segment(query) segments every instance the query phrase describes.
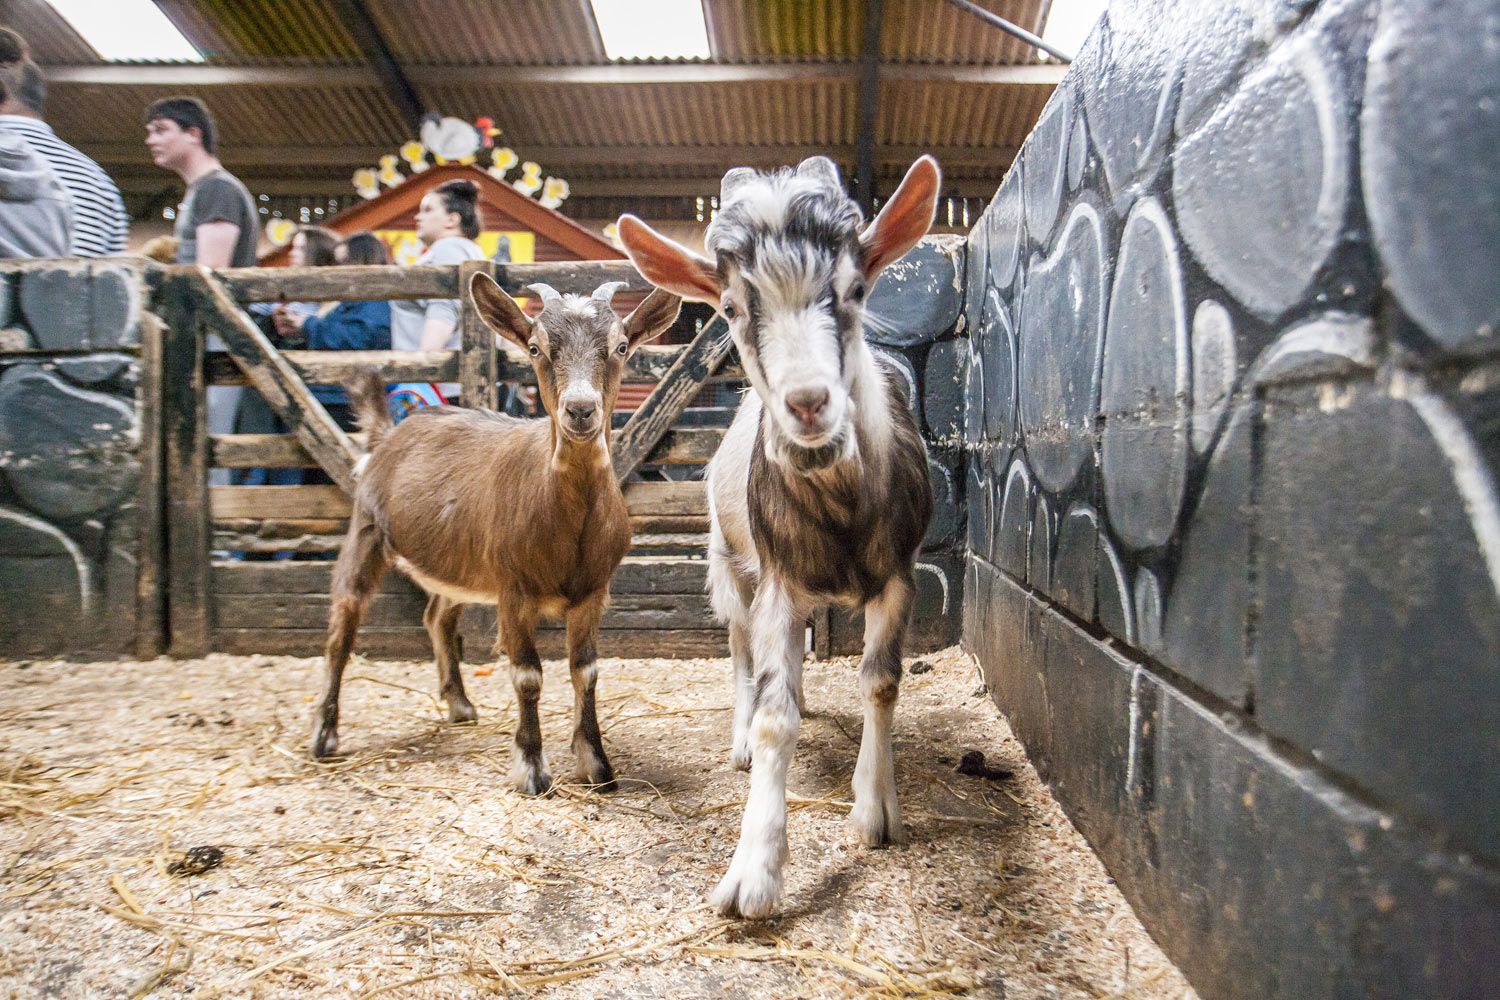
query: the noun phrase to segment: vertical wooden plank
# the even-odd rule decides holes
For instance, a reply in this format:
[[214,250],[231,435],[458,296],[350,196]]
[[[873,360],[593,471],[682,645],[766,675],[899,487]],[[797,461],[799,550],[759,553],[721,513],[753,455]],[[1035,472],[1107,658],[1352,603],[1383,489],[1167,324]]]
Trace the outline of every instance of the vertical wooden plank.
[[208,453],[206,389],[203,367],[203,340],[199,320],[203,306],[187,274],[170,274],[162,281],[159,313],[166,324],[163,337],[161,390],[163,438],[165,446],[166,528],[167,539],[169,652],[174,656],[195,657],[208,653],[211,627],[210,556],[210,518],[207,487]]
[[[166,461],[162,411],[164,341],[165,331],[162,323],[149,307],[143,311],[140,328],[139,384],[140,413],[139,480],[137,498],[137,539],[136,614],[134,644],[136,656],[141,659],[154,658],[167,650],[167,602],[164,588],[166,583],[165,486]],[[148,283],[142,300],[150,303],[160,288],[161,275],[154,269],[141,280]]]
[[494,276],[494,263],[487,260],[472,260],[459,263],[460,336],[460,374],[461,398],[463,405],[473,408],[496,409],[498,399],[498,362],[495,335],[480,318],[469,293],[469,285],[473,275],[482,272]]

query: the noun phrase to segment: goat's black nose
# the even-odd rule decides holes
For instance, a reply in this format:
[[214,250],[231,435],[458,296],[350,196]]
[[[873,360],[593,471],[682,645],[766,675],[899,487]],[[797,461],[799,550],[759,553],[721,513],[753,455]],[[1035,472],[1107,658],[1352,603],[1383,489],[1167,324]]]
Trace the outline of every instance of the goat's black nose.
[[581,424],[587,423],[593,418],[596,408],[593,402],[569,403],[565,405],[566,414],[576,423]]
[[812,424],[829,402],[829,390],[825,387],[810,387],[790,391],[786,397],[786,404],[791,413],[803,423]]

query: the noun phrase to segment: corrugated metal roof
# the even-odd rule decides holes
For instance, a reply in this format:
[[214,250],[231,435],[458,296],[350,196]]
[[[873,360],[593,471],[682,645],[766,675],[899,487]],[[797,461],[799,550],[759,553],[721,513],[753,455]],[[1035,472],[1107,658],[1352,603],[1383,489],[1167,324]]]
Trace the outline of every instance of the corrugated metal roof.
[[[635,180],[653,197],[665,195],[679,178],[699,194],[714,172],[735,164],[718,158],[763,149],[788,159],[822,150],[851,166],[858,132],[858,77],[866,10],[865,0],[703,0],[717,67],[743,69],[744,79],[625,83],[580,81],[577,67],[607,66],[587,0],[360,0],[425,107],[467,120],[486,114],[505,130],[500,140],[528,159],[554,154],[543,170],[575,181],[577,191],[601,181],[617,197]],[[174,93],[195,92],[213,108],[221,129],[226,164],[245,175],[304,190],[325,178],[328,194],[347,192],[351,171],[411,137],[397,105],[367,63],[335,0],[157,0],[165,12],[205,54],[209,67],[248,67],[255,80],[229,77],[192,84],[53,82],[49,119],[61,135],[100,158],[130,188],[159,190],[164,182],[141,147],[141,111],[151,100]],[[894,161],[920,146],[946,151],[946,176],[997,182],[1053,90],[1050,85],[970,81],[987,67],[1035,66],[1037,53],[944,0],[884,0],[876,142],[888,150],[877,165],[877,177],[890,180],[903,168]],[[43,0],[4,0],[0,17],[27,37],[43,66],[97,66],[100,60]],[[981,0],[985,8],[1035,31],[1051,0]],[[534,75],[504,83],[486,79],[484,67],[558,67],[559,79]],[[308,67],[331,69],[297,86],[286,82]],[[423,73],[440,67],[457,67],[445,78]]]

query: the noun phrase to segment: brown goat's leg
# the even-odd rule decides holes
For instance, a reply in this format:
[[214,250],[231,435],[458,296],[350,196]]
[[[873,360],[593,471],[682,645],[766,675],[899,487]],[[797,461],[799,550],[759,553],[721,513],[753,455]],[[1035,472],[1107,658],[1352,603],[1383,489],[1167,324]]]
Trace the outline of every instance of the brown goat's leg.
[[570,674],[575,694],[574,728],[572,747],[575,757],[575,775],[578,780],[595,786],[601,791],[609,792],[617,789],[613,769],[606,755],[598,725],[595,696],[597,673],[597,639],[599,622],[604,606],[604,594],[574,608],[567,613],[566,620]]
[[860,670],[860,689],[865,719],[853,781],[855,803],[848,820],[857,839],[869,846],[906,841],[896,789],[891,730],[901,675],[901,649],[907,627],[914,590],[911,581],[893,576],[880,595],[865,605],[864,651]]
[[520,598],[507,599],[503,594],[497,608],[501,634],[510,662],[511,677],[518,704],[518,720],[512,752],[511,778],[517,790],[528,795],[539,795],[549,790],[553,781],[547,770],[542,745],[538,706],[542,685],[542,670],[534,639],[536,613],[534,608],[521,606]]
[[325,648],[325,688],[315,708],[310,752],[315,759],[337,755],[339,743],[337,731],[341,678],[370,599],[389,563],[378,527],[356,507],[351,519],[349,531],[334,570],[331,597],[329,630]]
[[464,605],[438,594],[431,594],[423,618],[433,647],[439,678],[441,696],[447,704],[449,720],[456,723],[476,722],[477,713],[466,695],[461,674],[461,661],[458,637],[458,624]]

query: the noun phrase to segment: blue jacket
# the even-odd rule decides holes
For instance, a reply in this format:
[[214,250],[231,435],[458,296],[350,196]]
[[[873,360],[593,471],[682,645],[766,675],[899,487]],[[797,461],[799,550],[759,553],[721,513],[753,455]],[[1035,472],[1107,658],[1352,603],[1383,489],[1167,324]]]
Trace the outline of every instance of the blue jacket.
[[[327,315],[307,317],[302,329],[307,348],[313,350],[391,350],[390,304],[384,301],[340,302]],[[340,386],[311,386],[313,394],[320,402],[342,404],[348,402],[345,393]]]

